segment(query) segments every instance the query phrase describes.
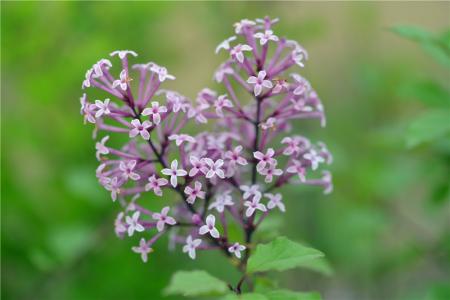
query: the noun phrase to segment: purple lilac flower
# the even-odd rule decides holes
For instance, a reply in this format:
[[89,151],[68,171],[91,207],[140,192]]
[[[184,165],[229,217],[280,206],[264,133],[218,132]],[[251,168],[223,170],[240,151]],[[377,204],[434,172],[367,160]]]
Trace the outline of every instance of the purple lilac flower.
[[[111,52],[112,61],[105,58],[98,60],[86,72],[82,81],[81,114],[85,123],[95,124],[95,154],[100,163],[95,173],[99,182],[111,195],[112,200],[123,206],[114,223],[117,237],[140,235],[139,245],[132,248],[145,262],[153,244],[163,235],[170,234],[170,242],[178,246],[194,260],[198,249],[220,249],[224,255],[246,261],[249,251],[241,252],[249,247],[252,235],[267,215],[287,211],[279,188],[287,184],[320,186],[326,194],[332,191],[331,173],[323,168],[333,161],[325,143],[312,141],[291,131],[305,119],[318,120],[321,126],[326,126],[324,108],[317,93],[301,72],[309,56],[300,44],[275,33],[275,26],[279,19],[266,18],[254,20],[244,19],[234,25],[233,35],[219,44],[216,49],[217,54],[227,54],[212,78],[222,93],[207,88],[202,89],[193,100],[175,91],[163,89],[167,81],[176,79],[167,68],[152,62],[129,64],[138,54],[128,49]],[[242,238],[233,241],[228,234],[228,226],[234,221],[242,229]],[[150,211],[146,205],[155,197],[162,197],[161,213]],[[127,140],[122,146],[114,147],[121,138]],[[98,89],[95,99],[90,94],[90,89]],[[193,125],[200,130],[188,131]]]

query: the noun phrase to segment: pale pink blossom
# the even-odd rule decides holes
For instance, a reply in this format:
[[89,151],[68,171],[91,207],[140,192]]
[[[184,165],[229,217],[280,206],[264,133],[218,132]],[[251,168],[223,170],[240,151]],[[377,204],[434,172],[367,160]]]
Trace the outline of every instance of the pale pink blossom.
[[183,177],[187,175],[187,172],[183,169],[178,169],[178,162],[176,159],[172,161],[171,166],[170,168],[166,168],[161,171],[164,175],[170,176],[170,182],[173,187],[176,187],[178,182],[177,177]]
[[128,236],[132,236],[135,231],[138,232],[142,232],[146,229],[139,223],[140,213],[139,211],[135,211],[131,217],[130,216],[126,216],[125,221],[128,226],[127,233],[128,231]]
[[151,103],[151,107],[148,107],[143,110],[142,113],[143,116],[150,116],[152,121],[155,125],[158,125],[161,121],[161,113],[165,113],[167,112],[167,108],[164,106],[160,106],[158,102],[154,101],[152,102]]
[[237,242],[228,248],[228,251],[232,254],[234,254],[239,260],[241,257],[241,252],[245,250],[247,248],[243,245],[238,244]]
[[110,104],[110,99],[108,98],[103,101],[103,102],[99,100],[95,100],[95,105],[97,108],[97,110],[95,114],[95,117],[98,118],[104,115],[109,115],[111,112],[109,108]]
[[109,150],[105,145],[109,138],[109,136],[104,136],[101,141],[96,143],[96,156],[99,161],[100,159],[100,155],[105,155],[109,154]]
[[265,154],[259,151],[254,152],[253,154],[255,159],[259,161],[256,167],[257,169],[257,171],[261,172],[266,166],[268,164],[274,164],[276,161],[273,157],[275,153],[274,149],[273,148],[269,148]]
[[264,87],[269,89],[273,87],[272,81],[264,79],[266,78],[266,71],[263,70],[259,72],[257,77],[253,76],[251,76],[247,79],[247,83],[254,85],[254,95],[258,97],[261,93],[263,88]]
[[254,33],[254,37],[259,39],[260,41],[260,45],[264,45],[270,40],[277,42],[280,39],[275,35],[274,35],[272,30],[265,30],[265,33],[259,32],[255,34]]
[[209,205],[208,209],[212,209],[215,208],[219,213],[223,213],[226,206],[232,206],[235,204],[234,203],[230,194],[231,191],[226,191],[216,196],[215,201]]
[[218,54],[221,49],[229,50],[230,48],[230,42],[236,40],[236,36],[230,36],[232,37],[228,38],[222,42],[218,45],[215,51],[216,54]]
[[305,167],[301,164],[301,162],[297,160],[293,160],[293,165],[289,166],[286,171],[289,173],[297,174],[299,177],[300,181],[304,182],[305,180],[305,175],[306,171]]
[[134,119],[130,122],[132,127],[129,133],[130,138],[131,137],[136,137],[139,133],[143,139],[148,140],[150,139],[150,134],[148,130],[147,129],[152,127],[152,123],[151,122],[147,120],[142,123],[139,119]]
[[145,186],[145,190],[148,191],[153,190],[154,194],[158,196],[162,196],[162,191],[161,187],[167,185],[168,181],[167,179],[163,178],[157,178],[155,177],[157,176],[153,175],[148,178],[149,184],[148,182]]
[[183,253],[188,253],[188,254],[191,259],[195,259],[196,257],[196,248],[198,248],[202,242],[201,239],[192,239],[192,237],[190,234],[186,239],[186,243],[183,247],[182,249]]
[[245,214],[248,217],[252,216],[254,214],[255,210],[259,210],[263,212],[266,212],[267,210],[264,204],[260,203],[260,197],[252,197],[254,198],[250,201],[245,201],[243,205],[247,207]]
[[206,174],[206,178],[210,179],[215,177],[216,176],[223,179],[225,176],[224,172],[222,169],[222,167],[224,163],[222,159],[219,159],[214,162],[213,160],[209,158],[205,158],[204,160],[207,166],[208,170]]
[[252,49],[253,48],[248,45],[245,45],[239,44],[237,45],[231,49],[230,53],[231,57],[236,59],[239,63],[243,63],[244,60],[244,56],[243,51],[251,51]]
[[215,224],[215,216],[213,215],[208,215],[206,219],[206,224],[200,227],[199,232],[200,235],[204,235],[208,233],[214,238],[219,238],[220,235],[218,230],[216,229]]
[[114,80],[112,86],[114,88],[116,88],[118,85],[124,91],[126,91],[128,87],[128,83],[131,79],[128,76],[128,74],[126,70],[125,69],[121,71],[120,76],[119,74],[120,79]]
[[201,199],[204,199],[205,197],[205,192],[201,190],[202,186],[201,182],[195,181],[194,186],[194,188],[190,187],[191,186],[186,186],[184,193],[188,196],[186,200],[188,203],[193,204],[195,201],[197,197]]
[[223,117],[224,117],[224,115],[222,109],[226,107],[230,108],[234,106],[233,105],[231,101],[227,98],[227,95],[220,95],[216,100],[214,103],[215,109],[218,116]]
[[130,179],[135,180],[135,181],[140,179],[140,175],[134,172],[135,167],[137,162],[135,161],[137,160],[131,160],[126,162],[122,161],[120,162],[119,167],[119,168],[122,172],[122,177],[127,180]]
[[174,218],[167,215],[171,207],[167,206],[163,208],[160,213],[154,213],[152,214],[152,218],[157,221],[157,223],[156,227],[158,231],[159,232],[163,231],[166,224],[171,225],[175,225],[176,223],[175,219]]
[[269,201],[267,204],[267,208],[270,210],[275,209],[273,208],[278,207],[279,210],[283,212],[285,212],[285,206],[283,202],[282,201],[282,195],[279,193],[274,194],[268,193],[266,193],[263,195],[269,199]]
[[185,134],[173,134],[168,137],[168,139],[173,141],[174,140],[177,146],[179,146],[184,142],[191,143],[195,143],[195,138],[192,137],[192,136]]
[[144,238],[141,238],[139,245],[140,246],[136,246],[132,247],[132,251],[141,255],[141,258],[144,263],[146,263],[148,259],[148,254],[152,252],[153,252],[153,250],[148,244]]

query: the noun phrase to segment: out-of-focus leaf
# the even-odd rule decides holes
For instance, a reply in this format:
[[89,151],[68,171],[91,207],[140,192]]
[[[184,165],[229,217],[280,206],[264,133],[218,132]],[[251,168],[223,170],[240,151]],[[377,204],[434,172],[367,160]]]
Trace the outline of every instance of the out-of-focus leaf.
[[436,109],[436,110],[427,111],[414,120],[410,125],[407,132],[406,138],[407,146],[411,148],[420,144],[426,142],[432,141],[443,137],[450,132],[450,110],[445,109],[441,110]]
[[298,243],[291,241],[285,237],[280,237],[267,244],[261,244],[257,246],[254,254],[248,260],[247,270],[249,273],[266,271],[271,270],[276,270],[281,271],[304,266],[305,262],[325,256],[323,253],[315,249],[306,247]]
[[315,292],[295,292],[287,290],[276,290],[274,291],[270,291],[266,293],[248,293],[239,295],[231,294],[223,298],[223,300],[321,300],[320,294]]
[[413,40],[421,42],[428,41],[432,39],[433,39],[433,35],[425,30],[419,27],[406,25],[400,25],[391,28],[391,31],[403,37]]
[[221,299],[223,300],[269,300],[269,298],[268,298],[262,294],[256,293],[248,293],[244,294],[239,294],[241,295],[231,294],[226,296]]
[[331,276],[334,272],[328,261],[323,257],[321,258],[320,258],[308,261],[305,261],[302,266],[304,268],[312,270],[327,276]]
[[450,107],[450,96],[449,92],[443,87],[435,82],[431,81],[422,81],[418,82],[411,82],[404,85],[399,88],[399,95],[409,99],[417,99],[426,104],[431,106],[440,107]]
[[446,32],[443,36],[439,38],[423,29],[418,27],[402,25],[391,28],[391,32],[392,31],[403,37],[419,42],[425,51],[437,61],[445,66],[450,67],[450,49],[448,41],[448,33]]
[[49,247],[54,254],[59,258],[61,262],[68,263],[74,259],[94,242],[92,229],[86,226],[82,225],[71,225],[64,227],[58,228],[54,231],[50,233],[49,238]]
[[270,300],[321,300],[321,297],[319,293],[315,292],[297,292],[286,290],[275,290],[277,291],[272,291],[264,295]]
[[226,283],[204,271],[198,270],[192,271],[179,271],[174,274],[168,287],[163,291],[167,295],[180,295],[192,297],[212,295],[220,295],[225,293],[229,290]]
[[267,277],[256,276],[254,280],[254,291],[258,293],[262,293],[263,294],[269,291],[271,291],[278,288],[278,283],[272,279]]

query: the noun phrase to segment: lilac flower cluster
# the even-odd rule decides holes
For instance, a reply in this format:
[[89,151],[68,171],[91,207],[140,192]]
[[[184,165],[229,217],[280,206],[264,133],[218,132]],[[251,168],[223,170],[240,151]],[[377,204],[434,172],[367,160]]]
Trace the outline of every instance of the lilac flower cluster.
[[[245,19],[235,24],[235,35],[221,42],[215,53],[226,53],[228,57],[215,73],[214,80],[221,85],[221,94],[209,89],[202,89],[194,102],[174,91],[161,89],[161,84],[175,78],[167,69],[152,62],[129,66],[129,59],[138,55],[128,50],[111,52],[111,56],[121,60],[120,70],[114,70],[110,59],[101,59],[87,71],[81,88],[97,88],[109,94],[104,100],[90,100],[85,93],[81,98],[81,112],[86,122],[95,124],[94,137],[101,132],[107,132],[127,142],[117,149],[109,145],[110,135],[104,135],[96,145],[96,157],[100,162],[96,175],[101,185],[111,193],[112,200],[119,202],[124,207],[115,220],[115,232],[119,237],[132,236],[139,233],[142,237],[138,246],[132,248],[145,262],[153,244],[164,234],[169,233],[171,245],[182,244],[182,251],[194,260],[197,250],[218,249],[229,257],[236,257],[244,264],[250,252],[252,235],[267,215],[277,210],[285,212],[282,195],[275,190],[289,183],[322,186],[327,194],[332,188],[330,172],[320,170],[322,165],[331,163],[332,158],[323,142],[313,143],[305,137],[291,133],[291,122],[298,119],[318,119],[323,127],[325,119],[322,103],[308,81],[294,71],[297,67],[302,68],[309,55],[297,42],[276,36],[271,28],[279,21],[266,18],[253,21]],[[178,202],[166,201],[160,212],[150,211],[146,206],[148,193],[168,198],[166,192],[174,199],[174,192],[179,198]],[[214,128],[191,136],[183,131],[189,122],[205,124],[211,121],[215,122]],[[229,240],[228,227],[231,221],[242,227],[242,241]]]

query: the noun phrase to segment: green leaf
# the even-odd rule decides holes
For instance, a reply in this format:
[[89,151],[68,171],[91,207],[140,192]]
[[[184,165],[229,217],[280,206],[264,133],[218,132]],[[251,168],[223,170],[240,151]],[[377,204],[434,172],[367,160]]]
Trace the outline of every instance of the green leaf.
[[391,32],[392,31],[403,37],[419,42],[424,50],[437,61],[443,65],[450,67],[450,61],[449,32],[444,32],[443,36],[438,37],[418,27],[412,26],[402,26],[404,25],[391,28]]
[[261,244],[257,246],[254,254],[249,258],[247,266],[247,272],[249,273],[260,272],[270,270],[276,270],[281,271],[303,266],[311,260],[324,256],[324,254],[316,249],[305,247],[298,243],[291,241],[285,237],[280,237],[267,244]]
[[231,294],[226,296],[221,299],[223,300],[269,300],[269,298],[268,298],[262,294],[256,293],[248,293],[244,294],[239,294],[241,295]]
[[408,129],[406,137],[407,146],[411,148],[425,142],[429,142],[443,137],[450,132],[450,110],[436,110],[438,109],[425,112],[411,123]]
[[204,271],[198,270],[193,271],[179,271],[174,274],[168,287],[163,291],[167,295],[199,296],[216,295],[220,295],[224,294],[229,290],[226,283]]
[[404,25],[400,25],[391,28],[391,31],[403,37],[413,40],[421,42],[428,41],[432,39],[433,39],[433,35],[430,33],[421,28],[414,26]]
[[319,293],[315,292],[297,292],[286,290],[275,290],[277,291],[272,291],[266,294],[265,296],[266,296],[268,300],[321,300],[321,297]]
[[315,259],[313,260],[305,261],[302,266],[304,268],[309,269],[327,276],[331,276],[334,272],[328,261],[323,257],[321,258]]
[[316,292],[297,292],[286,290],[274,290],[276,291],[271,291],[264,293],[248,293],[239,295],[231,294],[226,296],[221,300],[321,300],[320,294]]
[[414,81],[403,85],[400,87],[399,92],[400,96],[410,99],[415,99],[419,100],[425,104],[435,107],[445,107],[450,108],[450,93],[443,87],[437,83],[433,81]]

